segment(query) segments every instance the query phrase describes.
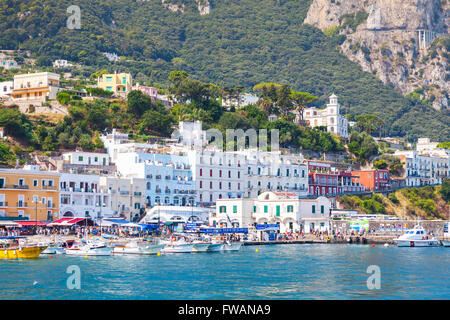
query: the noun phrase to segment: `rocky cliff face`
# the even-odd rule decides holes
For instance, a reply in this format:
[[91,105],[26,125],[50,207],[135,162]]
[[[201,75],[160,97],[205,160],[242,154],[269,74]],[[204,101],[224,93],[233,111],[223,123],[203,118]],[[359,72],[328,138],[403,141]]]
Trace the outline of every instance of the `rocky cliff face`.
[[328,35],[342,38],[340,46],[340,51],[351,60],[357,62],[363,70],[375,74],[385,83],[389,83],[393,85],[404,94],[410,94],[420,99],[427,99],[435,109],[447,110],[449,106],[449,100],[450,79],[448,61],[450,39],[448,35],[448,31],[450,6],[448,0],[313,0],[304,23],[313,25],[321,29]]

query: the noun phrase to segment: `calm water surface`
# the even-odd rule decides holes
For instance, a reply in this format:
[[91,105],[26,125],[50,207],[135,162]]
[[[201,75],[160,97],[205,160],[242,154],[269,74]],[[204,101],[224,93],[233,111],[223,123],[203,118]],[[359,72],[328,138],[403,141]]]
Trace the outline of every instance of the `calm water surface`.
[[[373,248],[367,245],[315,245],[289,245],[247,246],[236,252],[201,253],[148,256],[77,257],[60,255],[32,260],[0,260],[0,299],[450,299],[450,248],[403,248],[378,246]],[[366,271],[369,265],[378,265],[381,270],[381,290],[368,290],[366,285],[369,275]],[[81,289],[68,290],[66,282],[69,275],[66,271],[69,265],[78,265],[81,271]]]

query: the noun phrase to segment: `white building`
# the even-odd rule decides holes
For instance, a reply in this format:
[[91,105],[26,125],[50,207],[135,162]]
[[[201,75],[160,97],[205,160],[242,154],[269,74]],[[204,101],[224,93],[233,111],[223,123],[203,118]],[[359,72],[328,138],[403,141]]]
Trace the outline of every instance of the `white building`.
[[8,55],[2,52],[0,52],[0,67],[1,67],[6,70],[17,68],[20,68],[20,65],[13,59]]
[[82,174],[60,173],[60,217],[81,217],[100,218],[113,216],[113,212],[111,209],[111,196],[107,191],[100,188],[100,178],[98,175],[90,174]]
[[56,99],[57,93],[61,90],[60,86],[59,75],[55,73],[47,72],[42,72],[38,73],[26,74],[14,75],[14,88],[12,94],[15,101],[20,102],[45,102],[47,99],[52,100]]
[[404,163],[403,168],[404,168],[403,177],[406,186],[417,186],[441,184],[443,178],[449,177],[450,173],[449,169],[450,165],[450,157],[446,156],[432,156],[428,154],[421,154],[417,151],[401,151],[397,150],[393,155],[397,157]]
[[62,153],[63,160],[68,161],[69,164],[76,165],[94,165],[109,166],[109,155],[106,153],[82,152],[84,151],[75,151],[73,152]]
[[140,223],[148,223],[152,224],[160,222],[167,223],[191,223],[195,222],[199,223],[208,224],[208,218],[210,214],[211,210],[206,208],[187,206],[170,206],[158,205],[147,210],[147,213]]
[[2,81],[4,82],[0,82],[0,99],[4,99],[5,100],[10,98],[12,94],[14,88],[14,84],[13,81]]
[[145,209],[145,179],[137,178],[130,178],[107,176],[101,176],[99,183],[103,191],[109,193],[111,197],[111,206],[114,216],[123,216],[130,220],[140,217],[140,215],[144,213]]
[[232,107],[230,106],[239,107],[244,107],[251,104],[256,104],[258,101],[258,97],[254,95],[248,94],[242,94],[238,96],[240,97],[238,98],[223,98],[222,101],[222,106],[225,107]]
[[[340,105],[336,95],[332,94],[329,98],[330,100],[325,109],[318,109],[314,107],[309,108],[305,108],[303,115],[307,125],[311,127],[325,126],[328,132],[339,135],[344,138],[348,138],[348,119],[344,116],[340,115]],[[295,121],[299,123],[300,117],[298,114]]]
[[309,233],[316,230],[324,231],[328,230],[331,201],[325,197],[321,197],[314,199],[298,199],[297,195],[293,193],[279,192],[269,192],[261,193],[257,198],[247,199],[225,199],[217,200],[216,212],[210,215],[210,224],[225,227],[248,227],[252,225],[279,224],[279,230],[281,233],[288,232],[302,232]]
[[67,62],[69,61],[62,59],[58,59],[53,62],[53,67],[56,68],[65,68],[73,66],[74,65]]

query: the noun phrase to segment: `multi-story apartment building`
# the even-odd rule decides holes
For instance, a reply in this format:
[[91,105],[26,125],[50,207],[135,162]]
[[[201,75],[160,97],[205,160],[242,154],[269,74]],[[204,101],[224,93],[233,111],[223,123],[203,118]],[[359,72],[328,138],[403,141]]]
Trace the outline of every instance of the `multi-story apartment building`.
[[444,177],[449,177],[450,157],[446,156],[431,156],[428,154],[421,154],[417,151],[400,151],[398,150],[393,154],[400,159],[403,164],[403,175],[401,178],[405,180],[405,186],[417,186],[441,184]]
[[216,212],[211,214],[209,224],[227,227],[248,227],[253,225],[274,224],[278,224],[280,233],[304,231],[308,232],[324,227],[328,222],[328,218],[330,214],[331,202],[327,197],[319,197],[315,199],[299,199],[295,193],[277,192],[268,191],[260,194],[257,198],[241,199],[221,199],[217,200]]
[[18,102],[45,102],[47,99],[52,100],[56,99],[57,92],[61,90],[60,85],[59,74],[48,72],[41,72],[39,73],[26,74],[14,75],[14,87],[12,95],[14,100]]
[[94,219],[113,216],[113,212],[111,206],[111,194],[106,190],[102,190],[100,187],[100,176],[95,174],[59,173],[60,177],[60,217],[78,217],[82,218],[87,217]]
[[145,209],[145,179],[139,178],[126,178],[114,176],[102,176],[100,179],[100,186],[102,191],[110,194],[111,198],[111,207],[114,216],[123,216],[131,220],[139,217]]
[[294,193],[299,197],[306,197],[308,194],[308,168],[302,154],[297,154],[283,155],[278,152],[263,152],[247,150],[241,153],[245,155],[246,165],[246,175],[247,179],[245,187],[246,189],[246,196],[250,198],[254,198],[264,191],[284,191]]
[[157,99],[158,95],[158,89],[154,87],[150,87],[142,85],[141,86],[138,82],[136,85],[132,87],[132,90],[138,90],[147,95],[151,97],[154,102]]
[[388,170],[377,169],[373,170],[364,170],[352,171],[353,176],[359,177],[359,182],[364,186],[366,190],[373,191],[387,190],[391,188],[389,181],[389,174]]
[[[348,138],[348,121],[346,117],[340,114],[340,105],[338,102],[337,96],[333,94],[329,97],[330,101],[324,109],[318,109],[314,107],[306,108],[303,113],[304,119],[309,127],[325,126],[328,132],[339,135],[344,138]],[[300,115],[297,115],[295,122],[300,122]]]
[[104,74],[98,77],[97,83],[97,87],[107,91],[111,91],[117,96],[126,97],[132,89],[132,78],[131,74],[125,73]]
[[365,191],[365,187],[360,182],[360,177],[353,175],[351,171],[336,167],[333,163],[329,162],[313,161],[308,161],[309,179],[308,183],[309,185],[309,195],[319,196],[321,195],[330,196],[347,193],[356,193]]
[[27,217],[31,220],[35,220],[39,221],[44,220],[51,221],[58,218],[59,214],[59,173],[40,171],[38,167],[34,166],[28,166],[23,169],[0,169],[0,216],[17,217]]

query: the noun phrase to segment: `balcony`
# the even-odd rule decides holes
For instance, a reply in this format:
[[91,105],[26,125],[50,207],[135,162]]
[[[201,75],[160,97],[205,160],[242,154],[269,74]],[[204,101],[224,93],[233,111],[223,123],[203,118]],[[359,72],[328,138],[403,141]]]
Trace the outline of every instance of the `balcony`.
[[142,192],[134,192],[134,196],[141,196],[142,194]]
[[28,203],[27,202],[19,201],[17,202],[16,203],[16,207],[22,208],[24,207],[28,207]]
[[128,191],[120,191],[120,195],[128,195],[131,193]]
[[42,189],[49,190],[57,190],[57,187],[55,186],[42,186]]
[[8,207],[8,202],[3,202],[5,201],[1,202],[0,203],[0,207]]

